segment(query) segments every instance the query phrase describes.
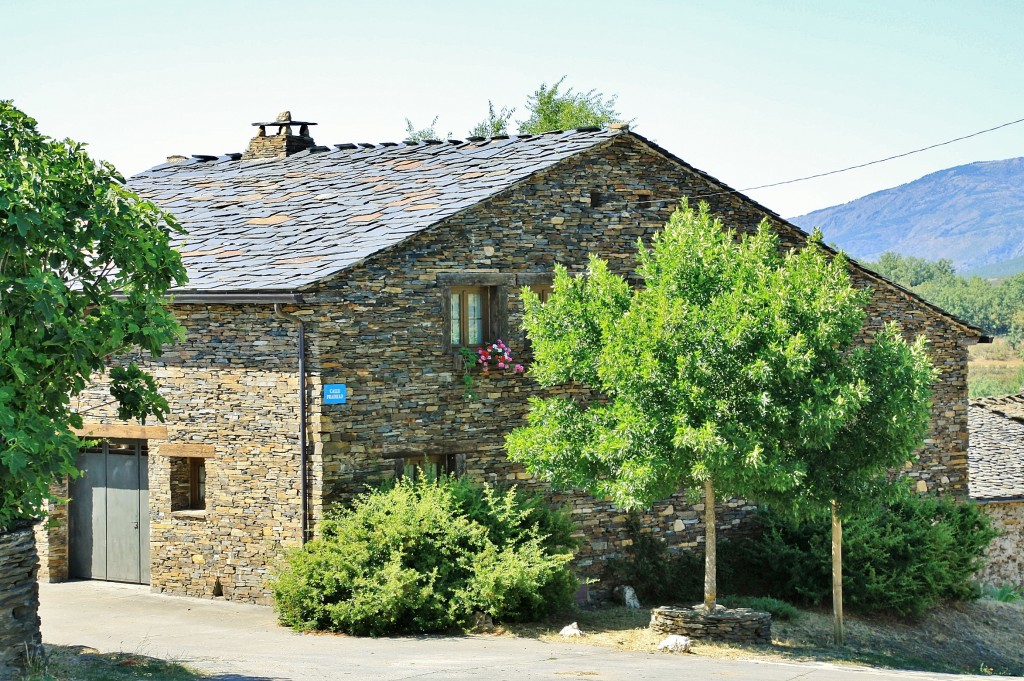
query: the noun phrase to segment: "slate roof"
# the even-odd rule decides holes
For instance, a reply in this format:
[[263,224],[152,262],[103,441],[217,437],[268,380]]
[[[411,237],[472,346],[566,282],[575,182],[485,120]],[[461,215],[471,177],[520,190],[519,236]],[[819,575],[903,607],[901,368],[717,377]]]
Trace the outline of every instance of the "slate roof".
[[[128,187],[173,213],[188,233],[172,241],[182,254],[190,281],[175,291],[183,301],[183,294],[232,295],[233,300],[270,294],[299,292],[571,156],[627,133],[662,155],[729,193],[740,193],[626,127],[615,125],[529,135],[471,138],[466,141],[334,145],[334,150],[321,146],[280,159],[243,161],[240,153],[219,156],[197,155],[178,163],[162,164],[130,178]],[[985,332],[853,261],[863,271],[897,288],[922,305],[958,325],[983,342],[991,341]],[[758,210],[802,233],[771,210],[744,196]]]
[[968,412],[970,443],[968,454],[970,489],[970,496],[978,501],[1024,500],[1024,395],[1012,395],[1004,397],[986,398],[970,401]]
[[581,128],[576,130],[461,142],[343,145],[331,151],[324,146],[269,161],[241,161],[240,155],[196,156],[181,163],[160,165],[131,178],[128,187],[174,214],[189,234],[173,244],[181,251],[190,279],[182,292],[294,291],[336,273],[568,157],[622,134],[618,129]]

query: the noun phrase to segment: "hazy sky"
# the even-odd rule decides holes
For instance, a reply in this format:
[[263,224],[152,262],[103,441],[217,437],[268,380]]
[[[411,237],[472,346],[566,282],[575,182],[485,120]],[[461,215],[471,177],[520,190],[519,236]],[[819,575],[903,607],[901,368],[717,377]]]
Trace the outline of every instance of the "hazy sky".
[[[515,120],[524,116],[523,101],[538,85],[568,75],[567,86],[618,95],[618,108],[640,133],[735,188],[745,188],[869,161],[1024,117],[1024,0],[677,1],[587,2],[340,1],[178,0],[118,2],[102,0],[0,0],[3,34],[0,94],[39,120],[44,133],[89,142],[92,152],[129,175],[159,163],[169,154],[242,152],[253,132],[249,124],[289,108],[296,118],[320,122],[313,133],[319,143],[401,141],[407,115],[420,127],[439,114],[439,131],[462,136],[485,115],[487,101],[518,108]],[[749,193],[785,217],[841,202],[956,164],[1024,155],[1024,123],[894,162],[823,179]]]

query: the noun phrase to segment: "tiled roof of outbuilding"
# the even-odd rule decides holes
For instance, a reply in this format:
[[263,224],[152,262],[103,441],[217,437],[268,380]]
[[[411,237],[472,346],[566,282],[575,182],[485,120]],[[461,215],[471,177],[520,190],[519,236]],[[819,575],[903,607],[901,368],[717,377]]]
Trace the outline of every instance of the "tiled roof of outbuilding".
[[968,413],[970,444],[968,455],[969,465],[970,497],[982,501],[1024,499],[1024,395],[1013,395],[1005,397],[985,398],[970,402]]
[[183,290],[204,292],[296,290],[338,272],[566,158],[620,134],[618,129],[583,128],[570,131],[472,141],[369,145],[339,145],[335,150],[320,147],[270,161],[242,161],[237,154],[214,157],[194,157],[181,163],[161,165],[132,177],[128,187],[173,213],[189,234],[177,243],[191,280]]

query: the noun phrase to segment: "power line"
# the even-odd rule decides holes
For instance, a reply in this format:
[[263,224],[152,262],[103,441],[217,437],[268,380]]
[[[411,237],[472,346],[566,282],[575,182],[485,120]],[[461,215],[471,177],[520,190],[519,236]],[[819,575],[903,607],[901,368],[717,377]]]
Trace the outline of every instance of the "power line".
[[1024,122],[1023,118],[990,128],[952,139],[910,151],[852,166],[789,180],[747,188],[738,191],[751,191],[794,183],[807,180],[836,174],[877,164],[908,156],[974,137]]
[[[786,185],[837,174],[878,164],[919,153],[984,134],[1024,122],[1024,117],[1006,123],[941,142],[898,154],[875,160],[838,169],[787,180],[740,189],[708,193],[691,197],[696,199],[714,196],[752,191]],[[656,200],[638,201],[634,203],[663,203],[666,199]]]

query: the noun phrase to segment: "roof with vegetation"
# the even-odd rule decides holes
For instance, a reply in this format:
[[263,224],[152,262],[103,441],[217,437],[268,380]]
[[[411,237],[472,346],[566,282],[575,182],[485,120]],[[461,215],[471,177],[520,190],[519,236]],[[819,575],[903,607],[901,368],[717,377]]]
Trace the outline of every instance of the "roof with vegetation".
[[131,178],[129,188],[173,213],[188,233],[177,242],[190,278],[186,291],[257,291],[296,290],[332,275],[455,214],[568,157],[616,136],[621,130],[594,127],[546,134],[398,144],[342,144],[333,150],[321,146],[280,159],[245,161],[239,155],[195,156],[180,163],[163,164]]

